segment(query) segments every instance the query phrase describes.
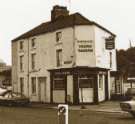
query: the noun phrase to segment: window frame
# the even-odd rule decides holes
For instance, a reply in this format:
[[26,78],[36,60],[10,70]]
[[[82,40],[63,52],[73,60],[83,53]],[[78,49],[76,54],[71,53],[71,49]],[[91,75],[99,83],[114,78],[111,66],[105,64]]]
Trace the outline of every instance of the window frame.
[[37,90],[36,89],[37,85],[36,87],[36,77],[31,77],[31,92],[32,94],[36,94]]
[[[32,38],[31,41],[31,46],[32,50],[34,48],[36,48],[36,41],[35,43],[36,38]],[[34,44],[34,45],[33,46],[33,44]]]
[[[55,78],[53,81],[53,90],[65,90],[66,84],[67,83],[65,83],[63,78]],[[60,87],[58,87],[58,83],[60,84]],[[62,82],[55,82],[57,81],[61,81]],[[61,84],[62,84],[62,85],[61,86]]]
[[56,52],[56,63],[57,67],[61,67],[62,65],[62,49],[57,49]]
[[20,77],[20,91],[22,95],[24,92],[24,77]]
[[62,32],[58,31],[60,32],[56,32],[56,41],[57,43],[61,41],[62,37]]
[[[94,85],[94,78],[79,78],[79,88],[93,88],[93,85]],[[87,84],[87,87],[86,84],[84,85],[84,82],[83,83],[82,82],[80,82],[80,80],[89,80],[90,81],[89,84]],[[91,81],[90,80],[91,80]],[[88,82],[87,82],[88,83]]]
[[[101,89],[102,91],[103,87],[103,75],[100,74],[99,77],[99,87],[98,85],[99,89]],[[102,78],[101,79],[101,77],[102,77]]]
[[24,55],[21,55],[20,58],[20,70],[21,72],[24,71]]
[[35,70],[36,66],[36,53],[32,53],[31,56],[31,69],[34,70]]
[[20,41],[19,44],[19,50],[24,50],[24,41]]

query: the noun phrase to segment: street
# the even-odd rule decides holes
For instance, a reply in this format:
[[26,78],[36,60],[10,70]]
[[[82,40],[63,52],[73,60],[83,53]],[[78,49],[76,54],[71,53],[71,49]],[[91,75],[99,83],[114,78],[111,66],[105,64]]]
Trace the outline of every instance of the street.
[[[26,107],[6,107],[0,106],[0,124],[56,124],[58,123],[57,116],[57,110],[55,109],[37,108],[31,107],[28,108]],[[126,113],[115,113],[99,112],[95,112],[87,110],[70,110],[69,113],[69,124],[134,124],[135,122],[135,120],[130,114]]]

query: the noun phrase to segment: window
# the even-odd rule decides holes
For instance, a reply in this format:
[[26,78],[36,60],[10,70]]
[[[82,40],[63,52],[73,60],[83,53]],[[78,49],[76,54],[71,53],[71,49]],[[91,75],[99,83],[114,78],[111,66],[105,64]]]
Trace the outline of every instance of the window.
[[101,75],[99,75],[99,88],[102,89],[103,89],[103,76]]
[[22,56],[24,55],[20,56],[20,71],[23,71],[24,68],[23,65],[24,67],[23,62],[24,56]]
[[19,45],[21,51],[22,50],[24,49],[24,41],[20,41],[20,45],[19,43],[20,47]]
[[62,49],[58,49],[60,50],[56,50],[56,55],[57,67],[62,66]]
[[24,92],[24,78],[21,77],[20,80],[20,91],[22,95]]
[[35,44],[36,46],[35,42],[35,38],[34,37],[31,41],[31,47],[34,48],[35,48]]
[[93,88],[93,78],[82,78],[80,79],[79,80],[79,88]]
[[60,79],[55,79],[54,82],[54,90],[64,90],[65,88],[65,86],[64,79],[58,78]]
[[31,85],[32,91],[31,89],[33,95],[34,94],[36,93],[36,77],[32,77],[31,80]]
[[61,32],[57,32],[56,35],[56,41],[59,42],[60,41],[62,37],[62,33]]
[[33,71],[35,68],[35,64],[36,54],[34,53],[35,54],[31,54],[31,67]]

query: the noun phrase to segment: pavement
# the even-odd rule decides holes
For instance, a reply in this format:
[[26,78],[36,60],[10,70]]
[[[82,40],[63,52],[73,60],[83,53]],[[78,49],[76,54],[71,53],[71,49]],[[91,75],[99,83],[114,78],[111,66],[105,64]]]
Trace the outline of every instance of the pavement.
[[[101,103],[100,103],[97,105],[72,105],[70,106],[69,104],[69,110],[86,110],[93,111],[102,112],[117,113],[125,113],[121,110],[120,105],[120,101],[106,101]],[[48,109],[56,109],[58,108],[57,105],[51,104],[47,104],[35,103],[33,104],[32,102],[31,107],[45,108]]]

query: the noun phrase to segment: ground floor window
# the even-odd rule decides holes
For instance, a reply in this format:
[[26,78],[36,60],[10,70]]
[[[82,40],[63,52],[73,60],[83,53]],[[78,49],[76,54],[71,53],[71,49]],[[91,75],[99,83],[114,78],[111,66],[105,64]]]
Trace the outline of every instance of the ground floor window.
[[20,79],[20,91],[23,95],[24,91],[24,78],[22,76]]
[[53,89],[56,90],[64,90],[65,88],[65,84],[64,79],[60,78],[56,78],[58,79],[54,79],[54,85]]
[[31,88],[32,94],[34,94],[36,93],[36,77],[32,77],[31,80],[31,86],[32,90]]
[[103,75],[99,75],[99,89],[103,89]]
[[82,88],[93,88],[93,78],[80,78],[79,81],[79,87]]

